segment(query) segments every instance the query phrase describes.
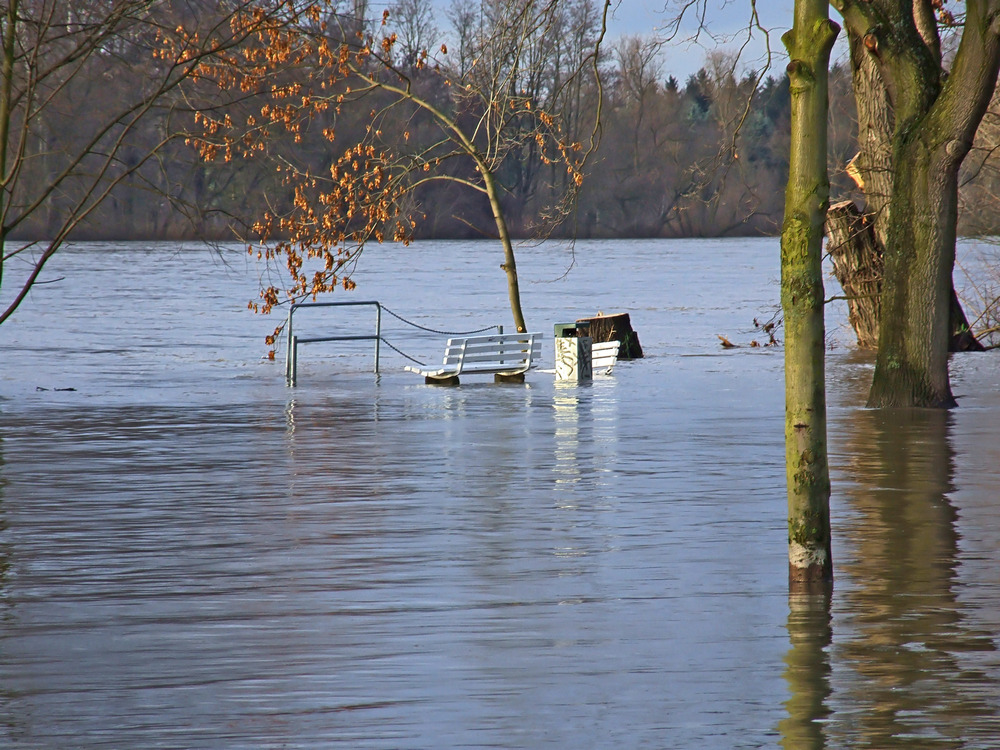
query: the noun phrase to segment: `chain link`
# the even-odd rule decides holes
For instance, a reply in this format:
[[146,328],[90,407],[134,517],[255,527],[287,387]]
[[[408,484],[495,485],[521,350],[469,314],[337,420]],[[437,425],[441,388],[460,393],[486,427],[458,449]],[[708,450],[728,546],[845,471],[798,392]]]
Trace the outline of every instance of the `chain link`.
[[407,354],[391,343],[383,337],[379,340],[387,346],[405,358],[422,367],[427,367],[426,364]]
[[418,324],[403,317],[397,313],[380,304],[381,309],[406,324],[424,331],[444,335],[451,335],[455,336],[470,335],[485,332],[497,328],[497,324],[470,331],[446,331],[429,328]]

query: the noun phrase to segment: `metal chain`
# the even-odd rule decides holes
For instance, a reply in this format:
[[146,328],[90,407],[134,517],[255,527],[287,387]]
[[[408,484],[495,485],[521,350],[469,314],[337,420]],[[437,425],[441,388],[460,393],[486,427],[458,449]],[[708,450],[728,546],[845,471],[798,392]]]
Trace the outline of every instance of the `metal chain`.
[[427,365],[402,351],[397,347],[389,342],[384,337],[380,337],[380,341],[387,346],[405,358],[413,362],[422,367],[427,367]]
[[393,316],[404,323],[424,331],[444,335],[452,335],[456,336],[469,335],[485,332],[499,327],[496,324],[479,329],[470,331],[446,331],[429,328],[415,323],[405,318],[381,304],[381,309]]

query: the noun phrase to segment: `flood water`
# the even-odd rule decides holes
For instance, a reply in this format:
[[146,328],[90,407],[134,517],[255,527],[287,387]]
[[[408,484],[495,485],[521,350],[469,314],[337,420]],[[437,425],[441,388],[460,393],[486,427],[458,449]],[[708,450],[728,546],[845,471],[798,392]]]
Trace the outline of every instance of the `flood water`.
[[[529,326],[546,333],[543,368],[552,366],[552,325],[597,312],[629,312],[647,355],[583,386],[556,384],[552,375],[534,370],[521,386],[468,377],[458,388],[431,387],[401,368],[409,361],[384,345],[376,377],[371,342],[303,345],[296,388],[285,387],[282,351],[268,363],[262,338],[277,322],[247,313],[259,273],[237,248],[214,255],[201,246],[81,245],[56,258],[17,316],[0,327],[0,746],[26,750],[57,748],[985,748],[1000,744],[1000,355],[961,355],[952,362],[957,411],[884,413],[864,410],[871,360],[853,349],[841,309],[831,304],[828,364],[836,585],[832,599],[787,597],[781,349],[751,348],[753,318],[768,319],[778,304],[778,241],[594,242],[523,249],[518,261]],[[363,258],[350,299],[372,299],[426,327],[457,332],[509,321],[501,260],[493,244],[450,242],[371,251]],[[374,332],[370,308],[301,311],[294,321],[299,334]],[[386,314],[386,341],[425,364],[440,359],[445,335],[417,330]],[[743,346],[724,351],[719,333]]]

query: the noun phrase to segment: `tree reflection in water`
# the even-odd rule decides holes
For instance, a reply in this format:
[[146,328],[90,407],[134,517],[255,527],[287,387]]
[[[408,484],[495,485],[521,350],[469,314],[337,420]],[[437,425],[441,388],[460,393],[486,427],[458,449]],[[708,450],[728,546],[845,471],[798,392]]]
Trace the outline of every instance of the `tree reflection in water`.
[[825,719],[830,713],[827,703],[830,692],[830,662],[828,648],[832,635],[829,594],[790,595],[787,628],[792,646],[785,658],[785,676],[792,697],[785,703],[789,716],[778,725],[782,736],[782,747],[788,750],[818,750],[826,747]]
[[834,532],[840,537],[838,578],[832,613],[822,599],[791,600],[788,628],[792,646],[786,658],[786,676],[792,696],[787,705],[790,716],[780,725],[785,747],[955,748],[980,747],[997,739],[999,727],[992,696],[998,695],[996,678],[975,655],[996,650],[990,633],[978,632],[966,623],[956,575],[960,554],[956,510],[948,498],[954,490],[955,455],[950,442],[953,414],[942,410],[855,410],[845,415],[846,448],[836,491],[846,504]]

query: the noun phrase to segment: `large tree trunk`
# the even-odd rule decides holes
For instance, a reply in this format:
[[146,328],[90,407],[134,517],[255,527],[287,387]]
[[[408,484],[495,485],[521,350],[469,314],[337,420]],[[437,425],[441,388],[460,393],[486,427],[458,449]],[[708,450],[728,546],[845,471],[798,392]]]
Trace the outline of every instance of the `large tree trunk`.
[[827,588],[833,579],[829,511],[830,484],[827,458],[825,386],[824,295],[821,263],[824,223],[829,195],[827,162],[828,68],[830,51],[840,27],[828,19],[827,0],[795,0],[794,27],[782,37],[791,59],[788,68],[791,98],[791,142],[785,212],[781,242],[781,291],[785,330],[785,430],[788,519],[789,588],[795,592],[811,592]]
[[[866,151],[866,134],[874,133],[878,153],[863,159],[858,171],[862,183],[891,174],[891,193],[884,209],[874,206],[875,239],[883,245],[884,267],[876,365],[869,402],[869,407],[919,406],[949,407],[955,404],[949,385],[948,362],[954,294],[952,287],[957,216],[957,171],[969,149],[995,86],[1000,58],[1000,0],[967,0],[961,41],[947,77],[943,73],[940,43],[930,0],[882,0],[860,3],[849,0],[831,0],[843,15],[850,34],[852,58],[858,100],[862,153]],[[891,121],[891,161],[888,170],[878,166],[884,155],[878,134]],[[885,190],[864,185],[866,191],[880,197]],[[887,118],[882,115],[879,96],[885,96]],[[955,315],[956,327],[962,328],[964,315]]]
[[[855,331],[860,348],[877,351],[882,281],[884,270],[883,258],[890,224],[893,175],[892,141],[895,119],[888,92],[876,59],[861,36],[848,32],[852,71],[852,81],[857,111],[859,153],[847,169],[865,195],[864,211],[859,211],[851,201],[845,201],[831,206],[826,220],[833,271],[847,298],[850,322]],[[982,351],[983,347],[970,331],[966,317],[957,296],[953,291],[949,319],[950,330],[949,351]],[[926,28],[927,18],[915,8],[916,19]],[[922,32],[922,38],[933,37],[929,32]]]
[[957,212],[957,163],[945,153],[937,153],[923,138],[919,137],[897,149],[892,206],[894,221],[890,224],[885,256],[885,268],[876,370],[868,403],[870,407],[924,406],[949,408],[956,405],[950,387],[948,371],[949,331]]

